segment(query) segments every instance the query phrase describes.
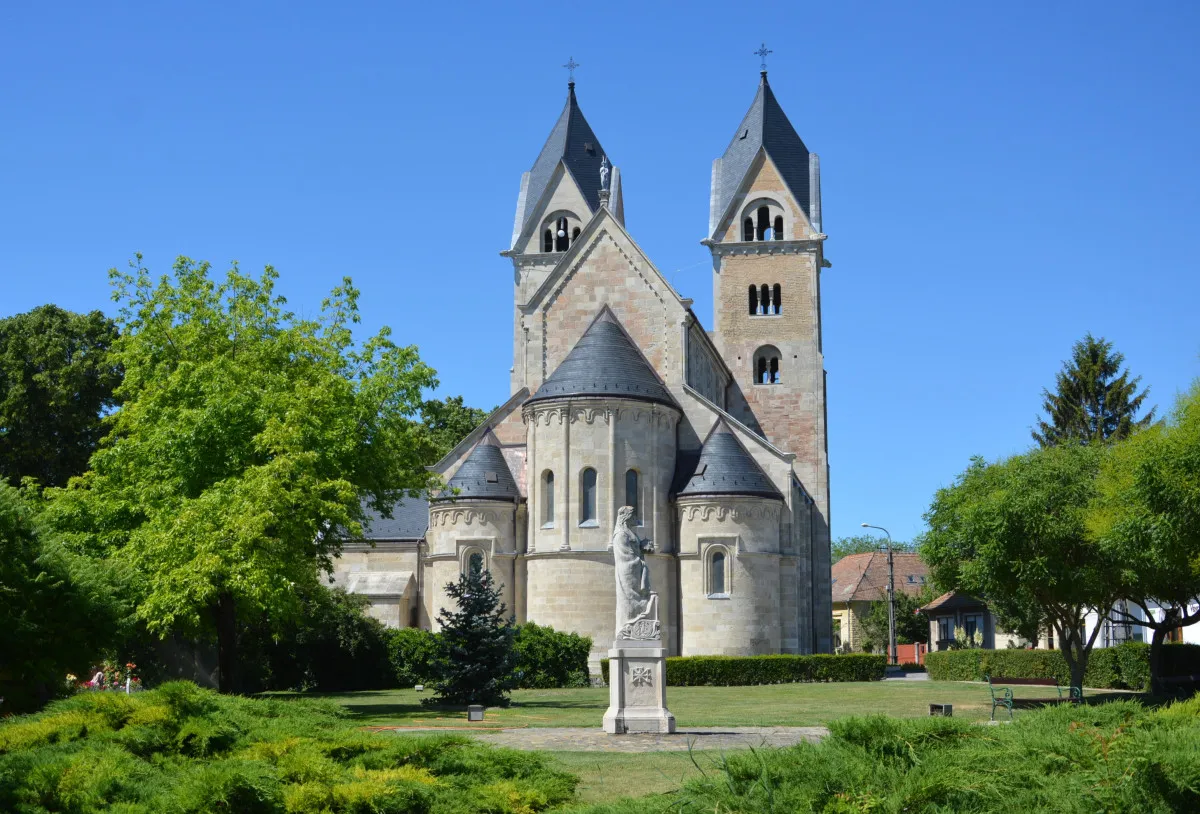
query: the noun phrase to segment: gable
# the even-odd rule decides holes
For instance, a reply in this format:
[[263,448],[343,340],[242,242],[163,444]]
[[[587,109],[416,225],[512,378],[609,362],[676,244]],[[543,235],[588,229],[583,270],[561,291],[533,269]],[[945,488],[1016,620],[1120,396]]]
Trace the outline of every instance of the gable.
[[534,254],[542,252],[541,239],[541,226],[546,218],[558,212],[570,212],[579,220],[580,224],[586,223],[592,211],[579,185],[564,163],[560,161],[555,168],[552,176],[540,201],[534,202],[520,234],[514,242],[514,246],[521,254]]
[[740,226],[744,208],[758,199],[769,199],[781,205],[791,218],[786,225],[788,239],[806,237],[814,232],[811,222],[804,210],[797,201],[784,180],[778,167],[765,150],[760,149],[720,218],[712,235],[713,239],[723,243],[741,241]]

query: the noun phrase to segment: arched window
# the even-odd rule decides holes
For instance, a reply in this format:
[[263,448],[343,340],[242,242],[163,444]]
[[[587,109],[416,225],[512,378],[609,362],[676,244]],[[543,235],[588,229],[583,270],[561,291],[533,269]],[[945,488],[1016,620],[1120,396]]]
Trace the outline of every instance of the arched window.
[[543,252],[548,253],[554,251],[554,241],[552,229],[548,228],[544,231],[543,240]]
[[626,491],[625,498],[625,505],[630,506],[633,510],[632,518],[635,525],[643,525],[643,519],[640,496],[640,492],[639,473],[633,469],[629,469],[626,474],[626,480],[625,487]]
[[758,313],[758,287],[753,284],[749,286],[749,315],[755,315]]
[[752,218],[746,217],[743,223],[743,232],[742,239],[746,242],[750,242],[754,240],[754,222]]
[[580,487],[580,524],[595,524],[597,520],[597,475],[595,470],[591,468],[586,468],[581,472]]
[[766,230],[770,228],[770,212],[768,207],[764,205],[759,207],[757,211],[757,216],[756,239],[760,241],[765,239]]
[[776,283],[773,287],[772,298],[773,313],[777,315],[782,314],[782,296],[781,284]]
[[775,240],[783,240],[784,235],[783,234],[784,229],[783,224],[783,219],[782,215],[777,215],[774,219],[774,223],[773,236]]
[[560,252],[566,251],[569,247],[568,226],[568,220],[564,217],[557,218],[555,229],[555,251]]
[[722,595],[726,594],[725,575],[726,557],[723,552],[717,551],[712,555],[710,563],[709,595]]
[[770,287],[766,284],[761,284],[759,300],[760,306],[759,314],[766,315],[770,313]]
[[555,512],[554,475],[552,471],[547,470],[542,474],[541,485],[542,521],[543,528],[548,527],[553,527],[555,520]]
[[474,574],[478,574],[482,573],[484,565],[483,553],[476,551],[469,555],[468,564],[469,573]]
[[773,346],[767,345],[759,348],[754,354],[753,363],[754,383],[766,385],[777,384],[781,383],[781,354],[778,349]]

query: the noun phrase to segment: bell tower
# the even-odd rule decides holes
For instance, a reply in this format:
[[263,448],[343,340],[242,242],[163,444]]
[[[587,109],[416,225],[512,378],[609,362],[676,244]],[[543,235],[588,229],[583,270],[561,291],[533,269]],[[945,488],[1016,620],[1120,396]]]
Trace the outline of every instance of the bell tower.
[[747,424],[760,430],[766,439],[784,451],[795,454],[794,469],[815,509],[812,539],[814,558],[821,547],[828,558],[829,492],[825,381],[822,346],[820,272],[828,264],[824,257],[818,156],[809,151],[775,98],[764,67],[754,100],[721,158],[714,161],[711,186],[709,237],[703,242],[712,250],[714,295],[714,341],[734,376],[741,398],[730,398],[732,411]]

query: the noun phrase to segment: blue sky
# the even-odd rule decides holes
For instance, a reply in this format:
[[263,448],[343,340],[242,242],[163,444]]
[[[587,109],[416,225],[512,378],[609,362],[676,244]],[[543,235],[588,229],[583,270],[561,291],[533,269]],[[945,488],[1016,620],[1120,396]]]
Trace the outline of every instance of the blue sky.
[[575,56],[580,105],[623,178],[628,228],[711,328],[711,271],[704,247],[710,172],[755,93],[760,41],[769,44],[771,86],[808,146],[821,155],[828,269],[823,278],[834,535],[855,534],[861,521],[887,526],[898,540],[917,534],[931,497],[977,454],[992,458],[1025,450],[1041,398],[1073,342],[1089,331],[1113,340],[1163,409],[1200,374],[1198,283],[1200,7],[1192,3],[791,3],[754,7],[725,3],[643,3],[569,4],[480,3],[4,4],[0,19],[0,317],[50,301],[74,310],[111,309],[105,271],[142,251],[150,268],[165,271],[178,253],[253,270],[274,263],[293,308],[310,313],[345,273],[363,290],[364,331],[387,324],[439,371],[443,390],[487,409],[507,398],[511,359],[511,265],[497,254],[508,244],[519,183],[564,104],[567,56]]

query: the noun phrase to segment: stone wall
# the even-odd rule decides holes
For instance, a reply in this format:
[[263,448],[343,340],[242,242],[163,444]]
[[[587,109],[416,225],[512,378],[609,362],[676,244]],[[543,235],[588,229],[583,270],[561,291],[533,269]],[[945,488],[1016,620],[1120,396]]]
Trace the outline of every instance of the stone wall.
[[508,608],[517,608],[515,561],[517,538],[515,524],[516,505],[504,501],[459,499],[434,503],[431,507],[429,528],[426,535],[427,551],[423,564],[423,609],[421,626],[437,630],[436,618],[441,609],[455,607],[443,588],[446,584],[456,581],[468,566],[471,554],[478,553],[483,556],[483,567],[491,571],[497,583],[501,585],[501,598]]

